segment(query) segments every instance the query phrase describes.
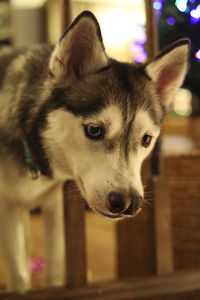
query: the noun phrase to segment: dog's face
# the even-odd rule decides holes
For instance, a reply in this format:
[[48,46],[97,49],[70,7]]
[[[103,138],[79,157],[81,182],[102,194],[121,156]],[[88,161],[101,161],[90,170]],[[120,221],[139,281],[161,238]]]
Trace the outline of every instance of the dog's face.
[[177,90],[182,83],[188,67],[188,40],[181,40],[173,45],[163,52],[150,63],[143,65],[135,66],[131,64],[121,63],[108,58],[105,53],[99,26],[94,16],[88,12],[83,12],[71,25],[61,38],[52,55],[49,66],[52,74],[53,89],[52,94],[53,101],[58,101],[57,109],[50,112],[47,118],[47,125],[43,133],[43,137],[53,172],[54,176],[64,179],[68,177],[75,179],[84,197],[92,209],[101,215],[112,218],[119,218],[138,214],[143,204],[143,188],[140,173],[142,163],[145,158],[152,150],[160,131],[161,124],[165,114]]

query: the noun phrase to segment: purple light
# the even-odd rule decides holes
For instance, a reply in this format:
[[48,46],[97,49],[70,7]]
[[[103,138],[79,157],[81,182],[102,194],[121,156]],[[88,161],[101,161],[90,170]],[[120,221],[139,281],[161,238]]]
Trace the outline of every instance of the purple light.
[[196,8],[196,9],[191,10],[190,15],[190,21],[192,25],[195,25],[199,22],[200,18],[200,6],[199,4]]
[[200,19],[199,18],[195,18],[191,16],[190,17],[190,22],[192,25],[196,25],[199,21]]
[[144,51],[142,51],[142,52],[138,54],[134,57],[134,61],[138,63],[140,63],[144,61],[147,57],[147,53]]
[[196,0],[189,0],[190,3],[195,3]]
[[132,43],[130,47],[130,50],[133,52],[139,52],[143,50],[143,47],[140,45],[133,43]]
[[135,42],[136,44],[140,44],[140,45],[145,43],[146,41],[146,35],[145,31],[143,27],[138,27],[138,28],[135,38]]
[[195,57],[200,61],[200,49],[195,53]]
[[160,15],[162,11],[163,2],[166,0],[155,0],[153,1],[153,5],[155,16],[155,22],[158,23],[159,21]]
[[173,26],[176,22],[175,18],[173,17],[168,17],[166,20],[167,23],[171,26]]

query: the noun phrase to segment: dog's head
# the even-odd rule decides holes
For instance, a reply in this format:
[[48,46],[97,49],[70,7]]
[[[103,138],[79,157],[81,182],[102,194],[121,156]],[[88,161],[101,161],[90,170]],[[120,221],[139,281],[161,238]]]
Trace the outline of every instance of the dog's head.
[[51,99],[55,104],[55,108],[49,114],[47,119],[48,125],[43,133],[43,137],[54,176],[63,179],[71,178],[75,179],[84,197],[92,209],[102,215],[112,218],[120,218],[124,216],[136,215],[140,211],[143,204],[143,188],[140,173],[142,163],[152,150],[158,136],[163,119],[178,89],[182,83],[188,68],[189,43],[187,39],[180,40],[170,46],[163,51],[152,61],[144,65],[137,65],[119,62],[111,59],[106,55],[98,22],[91,12],[83,12],[63,34],[53,52],[50,61],[49,67],[52,74],[52,82],[54,87],[51,94]]

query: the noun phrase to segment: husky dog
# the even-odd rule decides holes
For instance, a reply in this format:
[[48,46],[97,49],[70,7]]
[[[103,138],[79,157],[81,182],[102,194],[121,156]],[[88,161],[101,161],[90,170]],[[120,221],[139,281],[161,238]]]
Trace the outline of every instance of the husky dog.
[[183,39],[176,42],[163,51],[149,63],[136,65],[117,61],[106,55],[98,22],[91,12],[85,11],[79,15],[63,34],[55,48],[48,46],[37,46],[27,50],[15,51],[7,47],[0,51],[0,210],[0,238],[7,268],[7,282],[9,290],[23,291],[29,288],[30,284],[25,243],[25,228],[23,220],[23,211],[38,206],[43,208],[47,250],[47,285],[62,285],[64,278],[64,249],[62,203],[62,185],[67,180],[75,180],[83,196],[94,211],[101,215],[111,219],[118,219],[139,214],[143,204],[143,188],[140,175],[141,165],[144,159],[152,150],[160,131],[163,119],[178,89],[182,84],[188,68],[189,40]]

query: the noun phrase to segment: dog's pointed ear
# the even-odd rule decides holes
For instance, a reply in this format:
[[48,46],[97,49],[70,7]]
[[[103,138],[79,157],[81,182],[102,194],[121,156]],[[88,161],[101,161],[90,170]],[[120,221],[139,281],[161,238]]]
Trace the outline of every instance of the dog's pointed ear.
[[161,100],[163,105],[167,108],[173,101],[177,91],[179,89],[183,82],[189,67],[189,61],[190,43],[189,39],[181,39],[166,48],[155,57],[151,62],[146,64],[145,68],[146,74],[151,78],[154,83],[156,87],[157,92]]
[[75,19],[73,23],[69,26],[61,37],[52,54],[50,60],[49,67],[50,71],[53,75],[57,81],[61,81],[65,80],[70,82],[76,79],[80,79],[87,75],[96,71],[104,67],[108,64],[108,59],[105,53],[104,47],[102,39],[100,27],[97,20],[93,14],[88,11],[84,11]]

